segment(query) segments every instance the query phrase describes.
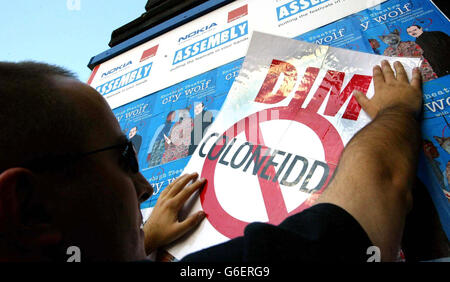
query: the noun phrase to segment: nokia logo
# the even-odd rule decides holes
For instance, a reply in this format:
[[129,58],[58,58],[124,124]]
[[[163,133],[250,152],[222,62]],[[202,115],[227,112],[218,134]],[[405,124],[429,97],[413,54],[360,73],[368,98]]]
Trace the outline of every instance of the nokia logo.
[[132,61],[130,61],[128,62],[123,64],[119,66],[115,67],[104,73],[103,73],[101,77],[103,78],[108,76],[120,70],[124,69],[128,66],[132,64]]
[[184,36],[180,37],[178,41],[179,43],[188,39],[196,35],[200,34],[209,30],[218,25],[216,23],[212,23],[212,24],[205,26],[188,34]]

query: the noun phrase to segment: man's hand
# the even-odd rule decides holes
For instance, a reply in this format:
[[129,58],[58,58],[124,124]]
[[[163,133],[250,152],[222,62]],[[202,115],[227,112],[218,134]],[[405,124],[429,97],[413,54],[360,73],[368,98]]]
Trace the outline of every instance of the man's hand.
[[[198,173],[184,175],[178,178],[169,185],[162,191],[154,208],[149,218],[144,226],[145,238],[145,245],[146,253],[149,254],[158,248],[166,245],[174,241],[199,224],[205,218],[205,214],[202,210],[188,217],[183,221],[179,221],[178,216],[179,212],[185,203],[194,192],[202,188],[207,181],[203,179],[197,180]],[[190,181],[194,182],[187,186]]]
[[409,81],[405,70],[400,62],[395,62],[394,65],[396,72],[395,74],[387,61],[383,61],[381,66],[374,66],[373,73],[375,93],[373,98],[369,99],[361,92],[355,91],[354,95],[364,111],[373,119],[383,110],[395,106],[399,106],[417,117],[421,110],[422,101],[421,82],[421,75],[420,71],[417,67],[413,70],[411,83]]

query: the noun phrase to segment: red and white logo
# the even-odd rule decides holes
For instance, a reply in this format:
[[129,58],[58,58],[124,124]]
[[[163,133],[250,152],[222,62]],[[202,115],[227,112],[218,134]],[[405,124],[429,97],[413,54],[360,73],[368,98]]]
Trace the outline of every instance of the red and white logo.
[[232,22],[233,21],[241,18],[247,15],[248,15],[248,6],[247,4],[243,6],[234,10],[229,12],[228,15],[228,23]]
[[144,61],[145,60],[149,59],[155,56],[157,52],[158,48],[159,45],[157,45],[153,47],[144,51],[141,57],[140,62]]

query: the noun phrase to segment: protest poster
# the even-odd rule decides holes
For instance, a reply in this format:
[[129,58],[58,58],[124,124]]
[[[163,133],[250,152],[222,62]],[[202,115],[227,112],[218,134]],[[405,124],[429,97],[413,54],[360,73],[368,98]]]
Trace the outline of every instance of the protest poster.
[[242,235],[245,227],[248,223],[256,221],[278,224],[288,216],[308,208],[324,190],[336,167],[341,153],[350,138],[370,121],[352,95],[353,90],[363,91],[370,98],[373,94],[372,67],[385,59],[392,63],[397,60],[403,63],[409,74],[420,63],[420,59],[402,58],[392,58],[304,42],[258,32],[253,32],[249,48],[241,69],[220,112],[197,147],[185,169],[185,173],[196,172],[209,181],[198,197],[193,197],[188,205],[193,207],[188,213],[204,210],[208,216],[193,233],[168,248],[168,252],[178,259],[189,253],[211,246]]

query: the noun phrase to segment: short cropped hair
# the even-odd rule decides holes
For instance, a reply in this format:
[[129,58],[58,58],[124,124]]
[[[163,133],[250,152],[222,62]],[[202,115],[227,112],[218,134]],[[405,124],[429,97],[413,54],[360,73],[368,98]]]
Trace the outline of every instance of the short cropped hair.
[[38,157],[42,157],[51,150],[62,151],[64,146],[67,146],[67,141],[75,141],[79,138],[81,122],[76,120],[78,115],[75,107],[69,103],[67,99],[63,99],[64,93],[59,93],[51,79],[55,76],[60,76],[72,79],[77,79],[73,73],[61,67],[37,62],[28,61],[19,63],[7,62],[0,62],[0,173],[6,169],[17,166]]

